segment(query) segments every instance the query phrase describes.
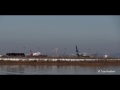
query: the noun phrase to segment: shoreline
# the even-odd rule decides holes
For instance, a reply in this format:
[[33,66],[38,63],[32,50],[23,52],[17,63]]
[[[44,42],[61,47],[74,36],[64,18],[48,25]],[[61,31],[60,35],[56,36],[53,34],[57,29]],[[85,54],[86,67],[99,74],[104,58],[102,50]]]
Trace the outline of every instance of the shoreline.
[[105,61],[107,60],[101,61],[8,61],[10,60],[6,61],[0,60],[0,65],[73,65],[80,66],[78,65],[83,66],[101,66],[110,65],[115,66],[116,65],[120,66],[120,61],[115,60],[113,61],[114,60],[110,61]]

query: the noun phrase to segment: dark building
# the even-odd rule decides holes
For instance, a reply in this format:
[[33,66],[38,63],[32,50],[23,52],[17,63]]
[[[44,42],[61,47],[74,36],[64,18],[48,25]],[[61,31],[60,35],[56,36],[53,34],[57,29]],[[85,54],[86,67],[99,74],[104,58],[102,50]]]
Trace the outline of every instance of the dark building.
[[8,53],[5,55],[10,56],[15,56],[18,57],[16,56],[21,57],[25,57],[25,54],[23,53]]

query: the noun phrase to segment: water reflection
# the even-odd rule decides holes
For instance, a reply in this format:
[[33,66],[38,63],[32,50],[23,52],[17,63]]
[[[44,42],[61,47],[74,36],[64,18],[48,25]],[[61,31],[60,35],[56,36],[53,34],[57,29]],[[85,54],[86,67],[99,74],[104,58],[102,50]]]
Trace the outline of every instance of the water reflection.
[[[5,72],[7,74],[23,74],[24,72],[24,67],[20,65],[1,65],[0,67],[0,71]],[[1,74],[1,73],[0,72],[0,74]]]
[[[62,65],[0,65],[0,74],[8,75],[13,74],[29,75],[37,74],[40,75],[92,75],[96,74],[94,75],[105,74],[120,74],[120,66],[83,66],[67,65],[68,66]],[[116,71],[114,73],[110,73],[106,72],[106,73],[101,72],[97,72],[100,70],[112,70]]]

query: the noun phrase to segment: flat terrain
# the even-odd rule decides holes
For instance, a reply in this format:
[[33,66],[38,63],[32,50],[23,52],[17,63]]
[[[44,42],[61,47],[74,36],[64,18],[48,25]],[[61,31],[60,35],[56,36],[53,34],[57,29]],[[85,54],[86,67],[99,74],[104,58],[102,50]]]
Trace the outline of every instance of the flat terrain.
[[7,61],[1,60],[0,61],[0,65],[79,65],[90,66],[94,66],[98,65],[96,66],[101,65],[120,65],[120,61],[116,60],[103,60],[99,61],[101,60],[97,61],[41,61],[43,60],[39,61],[35,61],[37,60],[31,61],[13,61],[5,60]]

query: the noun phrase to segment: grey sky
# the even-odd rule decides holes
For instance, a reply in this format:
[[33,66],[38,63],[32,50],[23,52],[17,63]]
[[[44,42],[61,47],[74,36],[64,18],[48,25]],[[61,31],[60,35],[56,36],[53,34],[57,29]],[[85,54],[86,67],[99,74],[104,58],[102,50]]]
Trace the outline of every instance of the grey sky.
[[65,15],[67,16],[61,15],[43,15],[45,16],[39,15],[34,15],[28,16],[20,15],[8,16],[10,15],[2,16],[1,14],[0,19],[0,54],[5,54],[9,52],[24,52],[23,46],[24,48],[25,46],[25,53],[29,53],[29,50],[32,50],[33,52],[37,52],[39,47],[40,52],[43,54],[51,54],[51,51],[53,47],[58,48],[58,53],[62,53],[64,52],[64,48],[66,48],[66,52],[70,54],[74,52],[75,52],[75,45],[77,45],[79,50],[79,52],[89,52],[89,48],[91,51],[91,53],[96,53],[97,51],[101,53],[109,53],[120,52],[120,24],[119,26],[120,20],[120,16],[109,16],[105,15],[107,16],[100,15],[102,16],[96,15],[98,16],[93,15],[89,16],[89,15],[84,16],[80,15]]

